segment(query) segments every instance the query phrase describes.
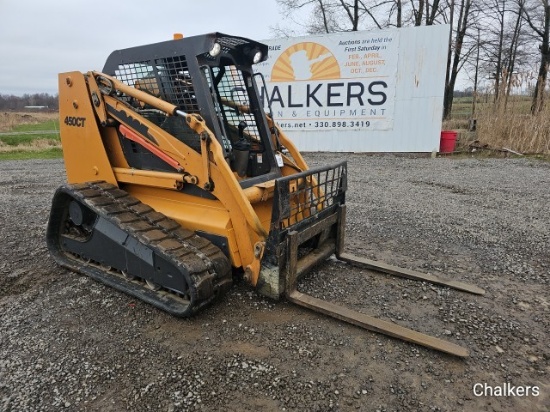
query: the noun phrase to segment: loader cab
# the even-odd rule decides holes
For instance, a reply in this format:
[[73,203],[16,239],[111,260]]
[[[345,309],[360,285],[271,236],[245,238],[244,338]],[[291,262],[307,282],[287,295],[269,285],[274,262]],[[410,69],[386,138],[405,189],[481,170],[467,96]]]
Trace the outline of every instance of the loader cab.
[[[112,52],[102,71],[131,86],[151,94],[173,104],[186,113],[200,114],[223,148],[226,160],[244,188],[282,176],[275,157],[275,150],[251,66],[267,59],[268,46],[248,39],[217,33],[213,33]],[[186,144],[195,151],[201,152],[200,140],[181,118],[166,115],[134,102],[128,101],[136,111]],[[166,166],[143,151],[140,147],[128,147],[132,142],[120,141],[131,167],[161,171]]]

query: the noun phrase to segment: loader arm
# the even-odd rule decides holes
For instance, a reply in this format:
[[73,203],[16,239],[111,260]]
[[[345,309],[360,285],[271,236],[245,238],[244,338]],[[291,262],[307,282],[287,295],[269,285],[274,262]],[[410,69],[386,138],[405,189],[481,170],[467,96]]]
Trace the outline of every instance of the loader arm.
[[[260,270],[260,264],[267,234],[249,200],[241,189],[238,181],[225,160],[220,144],[199,115],[185,113],[174,106],[142,91],[127,86],[111,76],[96,72],[89,74],[101,84],[107,83],[107,92],[103,97],[107,113],[120,124],[121,130],[129,130],[133,136],[140,137],[141,143],[146,148],[174,167],[175,171],[182,173],[183,184],[195,184],[210,192],[223,203],[225,208],[232,211],[231,217],[238,242],[242,263],[253,285],[257,281]],[[206,148],[199,153],[191,149],[157,126],[148,122],[113,96],[117,91],[149,105],[171,116],[181,117],[197,135]],[[164,172],[158,172],[159,177]],[[145,134],[141,135],[139,129]],[[205,162],[209,167],[204,167]]]

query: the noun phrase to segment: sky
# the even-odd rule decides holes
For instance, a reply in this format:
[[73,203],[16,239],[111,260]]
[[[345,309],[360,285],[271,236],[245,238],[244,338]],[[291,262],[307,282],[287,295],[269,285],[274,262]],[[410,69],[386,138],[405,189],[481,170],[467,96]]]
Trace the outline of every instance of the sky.
[[284,17],[280,14],[275,0],[146,0],[96,0],[92,1],[74,0],[0,0],[0,94],[57,93],[57,76],[60,72],[101,70],[109,54],[114,50],[170,40],[174,33],[181,33],[187,37],[216,31],[258,40],[273,38],[271,28],[284,21]]

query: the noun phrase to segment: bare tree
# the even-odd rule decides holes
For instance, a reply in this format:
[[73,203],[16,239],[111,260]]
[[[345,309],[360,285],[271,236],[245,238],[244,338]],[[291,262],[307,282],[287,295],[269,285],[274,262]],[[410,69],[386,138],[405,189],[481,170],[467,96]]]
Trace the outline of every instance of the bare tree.
[[[448,68],[444,94],[444,100],[443,117],[449,119],[452,109],[454,93],[454,89],[460,68],[462,67],[464,57],[462,54],[464,41],[469,25],[469,21],[472,3],[472,0],[460,0],[458,7],[459,11],[459,15],[456,26],[456,33],[453,48],[448,51],[450,55],[452,51],[452,59],[449,58]],[[451,16],[453,16],[453,12],[455,5],[453,0],[451,4]],[[453,17],[451,17],[451,28],[453,25]],[[452,60],[452,64],[450,64],[450,60]]]
[[505,107],[512,87],[516,66],[517,56],[524,38],[522,17],[524,0],[486,0],[482,8],[482,17],[480,21],[484,35],[483,48],[483,58],[486,71],[494,89],[494,102],[504,102]]
[[506,0],[493,0],[492,9],[495,14],[497,23],[497,44],[495,52],[495,70],[494,74],[495,88],[495,92],[494,96],[495,102],[498,100],[500,89],[500,83],[502,76],[502,60],[504,40],[504,35],[506,12]]
[[550,7],[549,0],[527,1],[523,9],[524,18],[533,32],[535,38],[539,41],[540,61],[537,80],[534,92],[531,108],[531,114],[539,113],[542,109],[544,104],[544,91],[546,84],[550,62]]
[[395,1],[396,11],[397,9],[396,26],[398,27],[402,27],[402,2],[401,0],[397,0]]
[[[478,30],[480,34],[480,40],[474,44],[477,51],[478,45],[480,53],[479,58],[468,57],[467,67],[470,72],[479,72],[481,84],[487,83],[495,102],[502,103],[506,108],[509,96],[513,88],[521,84],[532,64],[531,48],[525,30],[525,25],[522,19],[522,5],[525,0],[487,0],[483,3],[479,3],[479,18],[472,22],[472,28]],[[465,56],[469,55],[466,50]]]
[[323,1],[317,1],[315,7],[319,12],[320,15],[322,19],[322,26],[325,32],[328,33],[330,32],[329,16],[326,9],[324,4]]
[[413,8],[414,22],[414,26],[418,26],[422,25],[424,9],[424,0],[418,0],[418,6],[415,5],[414,1],[411,0],[411,4]]
[[337,22],[335,21],[333,16],[330,10],[330,5],[326,2],[322,0],[314,0],[314,11],[313,15],[319,17],[311,21],[309,28],[310,33],[329,33],[334,31],[337,26]]
[[354,0],[353,3],[349,3],[343,0],[340,0],[339,2],[345,11],[350,21],[352,27],[351,31],[358,31],[360,14],[359,9],[360,4],[359,0]]
[[[436,18],[441,11],[440,10],[440,1],[438,0],[434,0],[433,4],[431,6],[427,0],[426,5],[426,24],[427,26],[435,24],[434,23]],[[431,12],[430,9],[430,5],[431,7]]]
[[355,31],[367,28],[401,27],[411,25],[434,25],[437,19],[444,14],[445,7],[441,7],[440,0],[435,0],[431,3],[427,0],[410,0],[406,1],[400,0],[276,0],[287,17],[298,12],[303,14],[304,10],[310,10],[310,20],[306,27],[306,33],[323,33],[347,31]]
[[[367,28],[373,25],[380,29],[383,27],[377,16],[379,8],[391,2],[388,0],[383,0],[379,3],[375,0],[367,4],[364,0],[277,0],[278,3],[282,10],[287,16],[291,16],[295,13],[303,13],[309,9],[309,21],[305,25],[305,31],[310,34],[350,31],[356,31]],[[285,34],[285,29],[276,28],[277,34]],[[294,23],[304,25],[295,21]],[[385,13],[378,13],[382,15]]]
[[425,20],[425,25],[433,25],[436,17],[440,12],[439,8],[440,0],[434,0],[433,5],[427,0],[417,0],[417,5],[414,0],[411,0],[411,6],[413,11],[414,19],[414,26],[422,26],[424,18]]
[[515,22],[511,33],[508,52],[507,64],[506,68],[508,75],[506,90],[506,94],[504,106],[506,107],[509,95],[510,95],[515,77],[516,59],[517,59],[520,42],[520,38],[522,31],[523,16],[524,0],[518,0],[515,13],[516,13]]

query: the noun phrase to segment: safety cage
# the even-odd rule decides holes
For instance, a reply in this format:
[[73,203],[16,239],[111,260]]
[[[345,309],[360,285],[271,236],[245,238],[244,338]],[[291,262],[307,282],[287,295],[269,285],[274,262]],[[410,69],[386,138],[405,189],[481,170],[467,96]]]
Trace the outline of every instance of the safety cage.
[[[272,144],[271,137],[257,93],[257,88],[250,65],[257,53],[263,60],[267,55],[267,46],[242,38],[216,34],[157,44],[154,49],[150,46],[124,50],[111,54],[104,71],[127,85],[152,95],[172,104],[185,113],[199,114],[214,133],[223,147],[227,161],[242,178],[250,178],[260,176],[265,180],[280,177],[274,156],[268,146]],[[118,97],[130,105],[137,112],[196,151],[201,152],[200,139],[180,117],[168,115],[122,93]],[[164,168],[140,148],[130,142],[122,142],[127,157],[136,161],[131,166],[158,169]],[[214,45],[210,51],[199,53],[200,47],[205,47],[207,43]]]

